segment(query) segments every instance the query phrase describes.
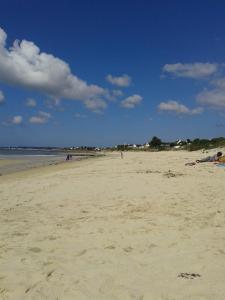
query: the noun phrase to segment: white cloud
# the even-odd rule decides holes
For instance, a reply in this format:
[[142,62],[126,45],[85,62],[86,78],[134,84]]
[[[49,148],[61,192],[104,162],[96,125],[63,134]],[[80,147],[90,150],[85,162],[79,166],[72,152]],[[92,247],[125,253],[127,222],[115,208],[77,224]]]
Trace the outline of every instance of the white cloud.
[[170,100],[166,102],[161,102],[158,106],[159,111],[170,112],[172,112],[181,115],[194,115],[202,113],[203,109],[200,107],[196,107],[198,108],[191,109],[182,104],[179,103],[179,102],[172,100]]
[[101,113],[107,106],[107,105],[101,98],[97,99],[97,98],[93,100],[91,99],[87,99],[85,102],[86,107],[92,111],[96,113]]
[[115,85],[121,87],[128,87],[131,83],[131,79],[132,81],[131,77],[126,74],[120,75],[122,76],[114,77],[110,74],[106,76],[106,80],[112,84],[113,85]]
[[107,100],[114,102],[120,97],[123,96],[123,92],[120,90],[116,90],[118,89],[110,91],[108,89],[106,96]]
[[206,89],[199,93],[196,97],[197,103],[207,106],[214,109],[225,109],[225,77],[224,77],[211,81],[211,84],[215,87],[211,89]]
[[197,63],[187,64],[180,63],[172,64],[167,64],[163,66],[163,72],[172,74],[176,77],[185,77],[189,78],[198,79],[205,78],[216,73],[218,69],[218,64],[214,63],[205,63],[195,62]]
[[143,97],[139,95],[135,94],[135,95],[130,96],[125,99],[121,102],[121,106],[125,108],[131,109],[138,105],[142,101]]
[[43,124],[48,122],[51,117],[51,114],[46,112],[41,111],[40,110],[36,116],[32,116],[29,120],[30,123],[35,124]]
[[[7,35],[0,27],[0,81],[5,82],[5,83],[39,91],[51,97],[60,99],[61,98],[75,100],[80,100],[84,102],[84,104],[91,102],[99,101],[99,97],[104,97],[106,91],[102,88],[93,84],[88,84],[83,80],[80,79],[72,73],[68,64],[62,60],[52,55],[40,51],[40,49],[32,42],[25,40],[19,41],[15,40],[12,47],[8,50],[6,47],[6,41]],[[103,98],[101,101],[104,102]],[[88,108],[91,108],[87,105]]]
[[61,104],[62,101],[60,99],[56,98],[52,98],[45,100],[45,104],[47,108],[52,109],[58,110],[60,111],[62,109]]
[[221,78],[219,78],[215,80],[211,81],[211,84],[215,86],[220,89],[225,89],[225,77]]
[[8,120],[1,122],[1,125],[4,126],[21,125],[23,122],[23,117],[19,115],[15,115],[17,116],[14,116],[10,118],[8,118]]
[[3,104],[5,102],[5,98],[3,93],[4,92],[0,91],[0,104]]
[[10,123],[16,125],[20,125],[23,121],[23,117],[19,115],[15,116],[14,116],[11,121]]
[[35,107],[37,105],[36,100],[32,99],[33,98],[28,98],[26,102],[26,106],[31,107]]
[[212,108],[218,109],[221,108],[225,108],[225,89],[214,89],[210,90],[205,90],[198,94],[196,98],[197,99],[197,103],[208,106]]

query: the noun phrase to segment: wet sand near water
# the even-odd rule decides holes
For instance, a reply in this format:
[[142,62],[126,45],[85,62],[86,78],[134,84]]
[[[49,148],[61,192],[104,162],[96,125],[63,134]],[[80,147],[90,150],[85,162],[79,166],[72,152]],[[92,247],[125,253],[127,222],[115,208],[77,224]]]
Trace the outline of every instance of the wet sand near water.
[[[11,174],[11,173],[23,171],[34,168],[39,168],[39,167],[55,165],[62,163],[65,163],[66,159],[66,153],[65,155],[61,155],[53,156],[50,155],[46,156],[31,156],[33,155],[27,156],[7,156],[6,158],[2,157],[0,157],[0,174],[2,175]],[[79,154],[81,155],[74,155],[71,160],[66,163],[70,163],[72,161],[81,160],[79,159],[89,158],[88,154],[82,154],[84,155]]]

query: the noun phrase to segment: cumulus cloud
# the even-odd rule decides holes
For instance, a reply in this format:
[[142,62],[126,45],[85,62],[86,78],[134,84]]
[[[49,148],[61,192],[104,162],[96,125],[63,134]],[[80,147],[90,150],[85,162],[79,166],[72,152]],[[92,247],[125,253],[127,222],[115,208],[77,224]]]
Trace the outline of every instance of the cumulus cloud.
[[106,80],[112,84],[113,85],[115,85],[121,87],[128,87],[131,83],[131,79],[132,81],[131,77],[126,74],[120,75],[122,76],[114,77],[110,74],[106,76]]
[[36,116],[34,116],[30,117],[29,122],[33,124],[43,124],[48,122],[51,117],[51,114],[46,112],[41,111],[40,110]]
[[11,121],[11,124],[18,125],[20,125],[23,121],[23,117],[19,115],[15,116],[14,116]]
[[8,120],[1,122],[1,125],[4,126],[21,125],[23,122],[23,117],[19,115],[15,115],[17,116],[14,116],[10,118],[8,118]]
[[107,100],[114,102],[119,98],[122,96],[123,96],[123,92],[120,90],[116,90],[118,89],[110,91],[108,89],[107,94],[106,96]]
[[4,92],[0,91],[0,104],[3,104],[5,102],[5,98],[3,93]]
[[198,94],[196,98],[198,104],[205,105],[216,109],[225,108],[225,89],[213,89],[211,90],[205,90]]
[[221,78],[219,78],[215,80],[211,81],[211,84],[215,86],[220,89],[225,89],[225,77]]
[[96,113],[101,113],[107,106],[107,105],[101,98],[97,99],[97,98],[93,100],[91,99],[89,99],[85,100],[85,104],[87,108]]
[[125,108],[131,109],[137,106],[142,101],[143,97],[137,94],[130,96],[125,99],[121,102],[121,106]]
[[36,107],[37,103],[35,102],[37,101],[31,98],[28,98],[26,101],[26,106],[31,107]]
[[225,77],[223,77],[215,80],[211,81],[211,85],[213,85],[213,88],[209,89],[205,89],[196,96],[197,103],[207,106],[214,109],[225,109]]
[[[33,42],[25,40],[20,41],[15,40],[12,47],[8,49],[6,47],[6,40],[7,36],[3,29],[0,28],[0,81],[13,85],[35,90],[45,94],[53,98],[61,98],[75,100],[81,100],[84,104],[97,101],[98,104],[100,97],[104,97],[106,91],[102,88],[93,84],[88,84],[83,80],[80,79],[72,73],[68,64],[62,60],[52,55],[40,51],[40,49]],[[102,103],[105,100],[101,99]],[[91,106],[85,105],[89,108]]]
[[172,100],[170,100],[166,102],[161,102],[158,106],[159,111],[163,112],[171,112],[180,115],[194,115],[201,114],[203,110],[201,107],[196,107],[198,108],[191,109],[182,104],[179,103],[179,102]]
[[175,76],[176,77],[183,77],[196,79],[200,79],[209,77],[211,75],[215,74],[218,70],[218,64],[214,63],[205,63],[195,62],[197,63],[187,64],[180,63],[172,64],[168,64],[164,65],[162,69],[164,73],[169,73]]

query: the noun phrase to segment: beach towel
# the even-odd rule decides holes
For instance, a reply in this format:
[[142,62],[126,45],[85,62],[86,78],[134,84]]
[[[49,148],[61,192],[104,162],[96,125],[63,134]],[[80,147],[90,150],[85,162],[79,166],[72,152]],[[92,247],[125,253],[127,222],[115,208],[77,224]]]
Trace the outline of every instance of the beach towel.
[[224,162],[225,164],[225,156],[220,156],[222,157],[219,157],[218,161],[220,162]]
[[219,163],[215,165],[218,167],[223,167],[224,168],[225,167],[225,163]]

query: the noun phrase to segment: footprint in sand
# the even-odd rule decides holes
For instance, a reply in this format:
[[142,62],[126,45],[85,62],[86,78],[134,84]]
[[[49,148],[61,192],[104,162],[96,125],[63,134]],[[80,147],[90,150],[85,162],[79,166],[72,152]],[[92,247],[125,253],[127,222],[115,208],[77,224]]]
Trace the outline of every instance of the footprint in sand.
[[42,252],[41,251],[41,249],[37,247],[31,247],[33,248],[29,248],[29,251],[36,253]]
[[47,281],[52,275],[55,271],[56,270],[51,270],[51,271],[47,273],[46,278]]
[[130,247],[123,248],[124,251],[128,253],[132,251],[133,249],[133,248],[129,246]]
[[56,240],[58,238],[54,236],[49,236],[48,239],[51,240]]
[[88,251],[85,249],[81,251],[76,254],[75,256],[82,256],[83,255]]
[[112,250],[117,248],[113,245],[108,245],[110,246],[106,246],[105,249],[109,249]]
[[201,275],[197,273],[181,273],[177,276],[185,279],[194,279],[200,277],[201,277]]
[[[5,294],[5,297],[8,292],[8,290],[4,288],[0,288],[0,295],[2,295],[4,297]],[[3,298],[1,299],[5,299],[7,298]]]

